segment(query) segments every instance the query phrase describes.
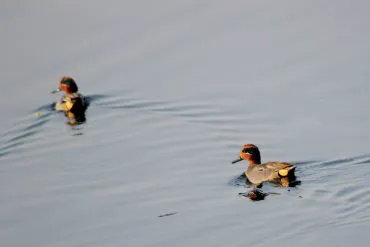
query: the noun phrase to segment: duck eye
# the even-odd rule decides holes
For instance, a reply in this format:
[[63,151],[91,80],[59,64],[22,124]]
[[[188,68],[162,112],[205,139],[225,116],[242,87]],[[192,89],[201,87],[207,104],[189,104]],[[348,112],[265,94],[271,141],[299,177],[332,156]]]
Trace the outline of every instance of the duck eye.
[[244,153],[248,153],[251,154],[252,153],[252,149],[250,148],[245,148],[241,151]]

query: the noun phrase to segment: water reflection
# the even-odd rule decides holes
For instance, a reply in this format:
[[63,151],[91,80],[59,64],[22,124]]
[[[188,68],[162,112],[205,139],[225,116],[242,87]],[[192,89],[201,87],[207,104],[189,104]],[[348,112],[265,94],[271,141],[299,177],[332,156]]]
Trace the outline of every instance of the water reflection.
[[265,186],[267,190],[275,188],[287,189],[289,192],[289,188],[293,188],[303,183],[299,180],[298,180],[296,176],[290,178],[286,177],[277,180],[267,181],[263,183],[256,185],[250,182],[244,173],[231,179],[228,183],[229,185],[239,187],[250,189],[249,191],[243,192],[238,193],[239,196],[243,196],[248,198],[254,201],[264,200],[267,195],[280,195],[280,193],[274,192],[266,192],[261,189]]

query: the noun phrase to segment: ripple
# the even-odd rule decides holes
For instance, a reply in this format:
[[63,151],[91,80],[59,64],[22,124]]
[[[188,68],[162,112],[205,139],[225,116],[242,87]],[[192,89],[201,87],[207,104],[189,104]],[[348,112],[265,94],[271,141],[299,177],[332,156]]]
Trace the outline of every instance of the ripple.
[[[49,157],[53,166],[46,166],[42,169],[49,169],[50,181],[48,187],[28,201],[27,207],[36,207],[50,202],[61,203],[59,196],[63,194],[63,200],[77,200],[83,192],[85,197],[109,198],[119,202],[119,197],[130,197],[133,193],[138,201],[124,201],[128,205],[138,205],[145,208],[158,207],[169,204],[182,208],[179,218],[189,210],[189,201],[200,203],[203,210],[212,212],[206,207],[216,203],[219,192],[236,196],[241,190],[245,192],[250,187],[244,175],[235,175],[228,181],[228,172],[232,173],[233,169],[228,165],[245,139],[271,140],[271,125],[268,117],[257,113],[244,116],[237,112],[228,111],[202,99],[196,100],[171,101],[143,99],[133,93],[122,95],[101,95],[91,96],[87,122],[78,129],[70,129],[63,125],[65,118],[60,114],[46,110],[47,106],[40,107],[44,110],[38,120],[28,115],[2,137],[3,144],[0,150],[0,158],[8,157],[9,164],[0,168],[4,173],[13,169],[21,169],[28,170],[39,165],[35,162],[19,162],[23,160],[33,160],[37,157]],[[281,228],[268,228],[264,234],[275,234],[270,239],[261,241],[254,237],[249,242],[260,246],[272,240],[281,241],[296,236],[304,237],[307,232],[332,226],[345,227],[367,224],[370,200],[367,180],[359,178],[370,175],[363,172],[370,159],[368,154],[356,157],[338,158],[323,161],[307,160],[296,162],[298,178],[303,181],[303,185],[290,189],[282,188],[267,184],[262,188],[266,192],[280,193],[280,196],[272,196],[258,204],[258,208],[247,203],[245,211],[253,222],[253,227],[265,227],[267,221],[280,222]],[[169,196],[167,190],[180,194],[184,186],[189,194]],[[238,230],[243,229],[235,220],[229,226]],[[203,192],[208,196],[208,202],[200,195],[193,197],[192,193],[198,193]],[[267,150],[272,152],[277,149],[270,141]],[[68,164],[61,164],[60,158],[69,160]],[[78,156],[77,161],[63,155]],[[238,203],[242,203],[243,199],[238,197]],[[54,163],[52,156],[59,160]],[[72,136],[77,133],[84,134],[79,136]],[[152,195],[152,190],[159,190]],[[215,214],[206,217],[214,218]]]
[[[36,118],[34,113],[27,116],[23,119],[14,124],[14,127],[2,134],[1,140],[3,144],[0,148],[0,157],[8,156],[14,152],[19,153],[21,152],[15,149],[23,146],[32,142],[31,137],[37,135],[41,133],[46,137],[43,128],[51,121],[53,116],[57,115],[63,115],[62,113],[58,113],[54,111],[54,107],[55,103],[46,104],[36,108],[33,112],[37,113]],[[85,96],[89,104],[94,103],[102,99],[107,98],[107,95],[95,95],[91,95]],[[33,150],[38,153],[37,149],[41,147],[37,145],[29,145],[28,152]],[[44,140],[44,144],[47,145],[52,144],[48,142],[52,139],[47,138]]]

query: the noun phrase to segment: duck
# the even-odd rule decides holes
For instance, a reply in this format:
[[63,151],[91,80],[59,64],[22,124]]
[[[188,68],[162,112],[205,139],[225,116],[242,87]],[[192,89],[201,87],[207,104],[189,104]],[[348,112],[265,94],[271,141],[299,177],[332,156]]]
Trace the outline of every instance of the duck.
[[232,165],[240,161],[245,160],[249,162],[248,167],[245,174],[249,182],[256,186],[260,186],[265,182],[279,182],[284,187],[288,187],[290,182],[295,180],[295,172],[296,166],[292,164],[287,162],[283,162],[273,161],[261,164],[261,157],[260,152],[257,146],[253,144],[246,144],[241,147],[239,158],[233,161],[232,160]]
[[59,82],[58,88],[51,93],[61,92],[65,93],[60,100],[57,101],[55,105],[55,110],[58,111],[64,112],[69,121],[66,123],[70,125],[75,125],[83,123],[86,121],[85,112],[88,106],[88,103],[82,95],[78,91],[78,87],[76,81],[72,77],[64,76]]

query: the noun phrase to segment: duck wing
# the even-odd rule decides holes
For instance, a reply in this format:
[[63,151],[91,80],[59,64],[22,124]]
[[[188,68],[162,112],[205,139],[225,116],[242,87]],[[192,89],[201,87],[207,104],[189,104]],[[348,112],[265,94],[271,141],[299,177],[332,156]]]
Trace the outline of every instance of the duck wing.
[[264,167],[269,170],[278,170],[285,169],[290,170],[295,168],[296,167],[292,164],[285,162],[268,162],[264,164]]

